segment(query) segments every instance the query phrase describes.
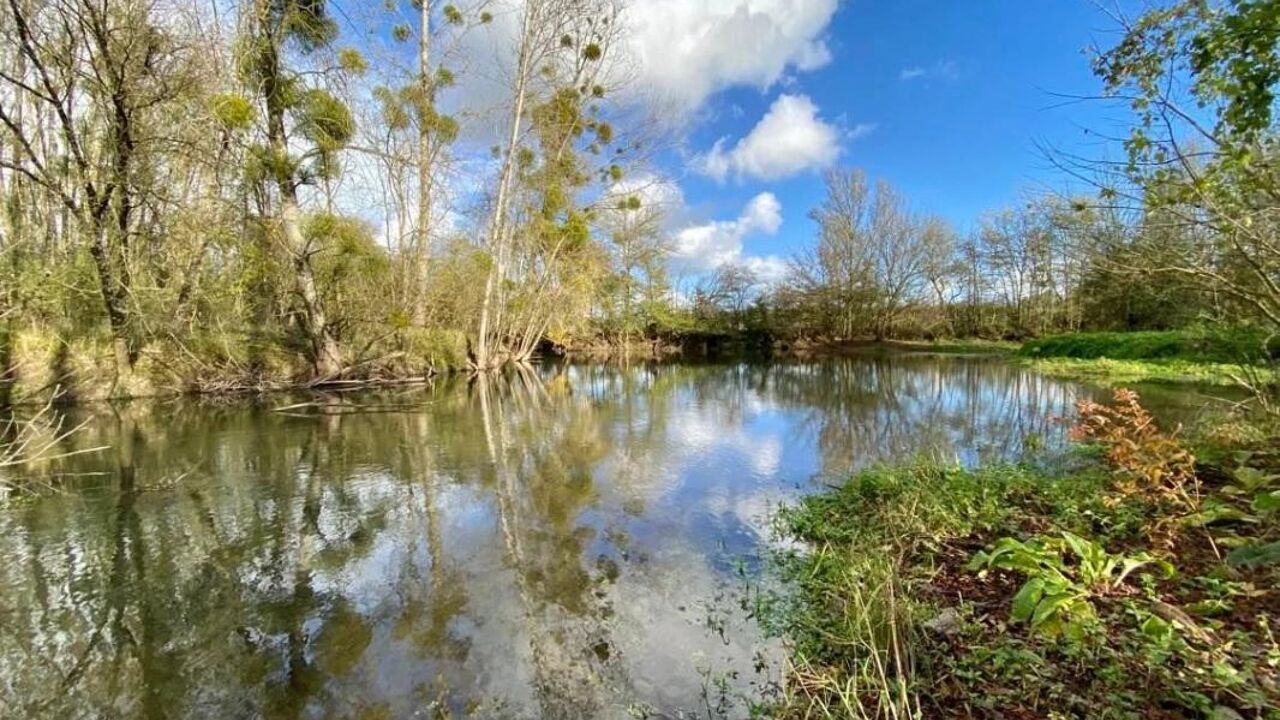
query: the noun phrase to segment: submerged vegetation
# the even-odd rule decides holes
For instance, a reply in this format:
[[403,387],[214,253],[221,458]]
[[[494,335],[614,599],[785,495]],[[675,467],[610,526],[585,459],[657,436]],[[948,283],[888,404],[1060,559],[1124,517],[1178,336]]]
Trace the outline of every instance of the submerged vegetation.
[[795,642],[783,717],[1276,717],[1280,710],[1280,650],[1273,625],[1280,612],[1280,461],[1270,440],[1202,439],[1194,446],[1157,429],[1131,393],[1119,392],[1114,406],[1083,404],[1075,436],[1089,445],[1066,456],[969,469],[928,464],[880,468],[859,474],[837,490],[811,497],[780,516],[782,532],[803,542],[803,549],[783,554],[779,564],[790,588],[766,613],[775,629]]

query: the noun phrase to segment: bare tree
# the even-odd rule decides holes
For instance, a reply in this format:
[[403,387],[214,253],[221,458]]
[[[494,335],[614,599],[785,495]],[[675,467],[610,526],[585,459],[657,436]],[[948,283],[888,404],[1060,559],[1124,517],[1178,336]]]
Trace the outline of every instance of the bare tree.
[[0,121],[9,136],[10,156],[0,155],[0,165],[42,189],[62,205],[87,243],[95,268],[103,306],[111,328],[118,377],[130,375],[139,347],[131,305],[132,281],[128,259],[138,230],[138,212],[146,194],[143,158],[161,141],[153,126],[179,94],[174,67],[183,52],[153,21],[151,4],[145,0],[64,0],[57,2],[7,0],[0,14],[0,37],[17,52],[14,65],[0,67]]

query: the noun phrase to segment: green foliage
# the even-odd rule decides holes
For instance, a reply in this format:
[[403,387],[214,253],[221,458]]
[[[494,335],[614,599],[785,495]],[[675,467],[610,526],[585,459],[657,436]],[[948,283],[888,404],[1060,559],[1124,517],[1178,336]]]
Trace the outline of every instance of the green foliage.
[[[756,602],[767,628],[788,638],[792,671],[784,700],[774,717],[824,717],[823,708],[841,708],[840,717],[885,717],[885,693],[900,691],[922,706],[897,716],[1141,717],[1155,708],[1170,717],[1270,717],[1280,701],[1274,682],[1280,652],[1268,621],[1275,608],[1269,592],[1278,551],[1266,525],[1238,519],[1226,521],[1245,534],[1224,562],[1216,560],[1202,526],[1178,540],[1179,555],[1157,555],[1135,530],[1164,510],[1105,499],[1107,480],[1090,457],[1075,455],[1049,462],[1045,471],[1022,467],[985,467],[967,471],[923,466],[882,468],[860,473],[841,486],[808,497],[779,515],[780,532],[802,546],[781,551],[776,563],[785,588]],[[1258,497],[1269,498],[1275,481],[1255,464],[1266,458],[1239,456],[1246,470],[1214,497],[1252,511]],[[891,667],[895,656],[911,657],[910,665],[882,675],[875,668]],[[1237,544],[1213,525],[1219,548]],[[1007,620],[991,607],[1009,607]],[[988,548],[973,554],[975,540]],[[1164,556],[1180,564],[1177,573]]]
[[[1276,84],[1280,77],[1280,10],[1271,1],[1233,0],[1212,3],[1201,0],[1182,0],[1168,6],[1152,8],[1129,26],[1121,42],[1095,60],[1095,69],[1110,94],[1126,98],[1137,119],[1125,144],[1129,157],[1127,180],[1141,190],[1147,212],[1169,210],[1175,217],[1188,218],[1204,232],[1200,249],[1168,267],[1198,283],[1205,292],[1223,293],[1239,303],[1237,312],[1274,328],[1280,324],[1280,295],[1273,280],[1280,260],[1273,241],[1275,229],[1272,213],[1276,188],[1274,161],[1280,149],[1275,130]],[[1190,148],[1188,138],[1205,143],[1205,148]]]
[[1280,541],[1256,545],[1246,545],[1235,549],[1226,557],[1229,564],[1246,567],[1254,567],[1264,565],[1274,565],[1280,563]]
[[377,86],[372,90],[372,94],[379,107],[380,113],[388,128],[392,130],[403,130],[409,128],[412,120],[405,103],[400,94],[393,90],[384,86]]
[[320,249],[329,273],[335,277],[363,276],[372,278],[386,269],[386,256],[375,240],[368,225],[361,220],[327,213],[317,213],[306,218],[303,224],[303,232],[309,244]]
[[338,53],[337,57],[339,67],[345,72],[355,75],[361,75],[368,71],[368,63],[360,52],[353,48],[343,48]]
[[[1120,592],[1130,573],[1157,560],[1145,553],[1133,555],[1109,554],[1100,544],[1064,531],[1060,537],[1038,537],[1024,542],[1013,538],[1001,538],[990,550],[977,553],[970,562],[969,569],[974,571],[998,568],[1018,572],[1028,579],[1012,599],[1011,620],[1030,624],[1032,628],[1051,636],[1062,635],[1079,642],[1099,621],[1094,603],[1098,597]],[[1172,566],[1161,563],[1167,574],[1172,574]]]
[[321,153],[329,153],[342,148],[349,142],[355,131],[355,121],[350,109],[341,101],[325,90],[315,89],[303,92],[296,106],[300,133],[313,143]]
[[459,126],[457,120],[450,116],[442,114],[438,114],[433,111],[427,114],[422,120],[439,141],[445,143],[451,143],[455,141],[459,132]]
[[211,108],[214,117],[221,126],[228,130],[244,130],[251,126],[256,118],[256,110],[250,100],[241,95],[233,93],[226,93],[215,96],[211,101]]
[[305,52],[311,52],[329,45],[337,38],[339,32],[337,23],[327,15],[326,0],[270,0],[267,4],[268,12],[286,37],[294,41]]
[[[1026,342],[1019,353],[1024,358],[1056,358],[1134,360],[1178,360],[1207,363],[1255,363],[1265,360],[1264,349],[1269,334],[1259,329],[1242,326],[1234,328],[1176,331],[1154,331],[1115,333],[1078,333],[1048,337]],[[1268,354],[1276,352],[1273,346],[1267,349]]]
[[466,352],[466,333],[454,330],[427,330],[412,328],[405,331],[403,335],[406,350],[410,358],[434,368],[444,369],[465,367],[467,361]]

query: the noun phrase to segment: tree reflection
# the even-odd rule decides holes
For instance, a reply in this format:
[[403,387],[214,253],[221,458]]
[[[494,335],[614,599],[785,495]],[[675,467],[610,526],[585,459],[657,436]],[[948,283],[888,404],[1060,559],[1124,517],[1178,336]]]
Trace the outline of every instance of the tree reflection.
[[506,381],[478,375],[474,388],[485,427],[485,439],[496,477],[500,527],[507,557],[514,574],[534,672],[534,686],[541,718],[599,717],[605,704],[603,679],[610,675],[609,655],[592,649],[610,646],[604,608],[596,606],[597,597],[590,593],[594,580],[579,562],[594,530],[576,523],[578,514],[595,500],[591,467],[609,449],[598,433],[589,405],[575,404],[564,374],[553,376],[553,394],[532,369],[520,368]]
[[437,716],[588,717],[620,715],[635,701],[670,710],[700,703],[699,662],[732,651],[729,668],[750,675],[756,640],[743,623],[741,643],[725,646],[721,618],[685,618],[680,608],[705,608],[735,576],[729,556],[752,548],[764,532],[750,516],[816,471],[833,480],[867,464],[930,452],[969,460],[1017,453],[1027,435],[1057,433],[1048,417],[1064,413],[1081,390],[999,363],[958,359],[894,358],[803,364],[560,366],[389,392],[311,397],[289,412],[274,412],[290,399],[255,405],[189,402],[86,409],[87,428],[62,449],[108,445],[110,452],[49,461],[37,469],[56,477],[64,492],[29,498],[0,512],[0,712],[5,718]]

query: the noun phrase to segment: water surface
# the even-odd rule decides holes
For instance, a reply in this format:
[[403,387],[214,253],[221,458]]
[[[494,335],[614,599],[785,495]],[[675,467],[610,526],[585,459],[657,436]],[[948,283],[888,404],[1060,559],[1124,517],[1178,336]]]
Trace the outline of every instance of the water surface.
[[762,637],[741,589],[759,568],[771,508],[873,463],[928,455],[966,463],[1017,456],[1032,437],[1036,446],[1060,442],[1062,427],[1052,421],[1090,390],[990,359],[899,356],[803,364],[544,368],[478,384],[459,379],[400,391],[244,402],[180,401],[94,408],[66,448],[108,446],[108,450],[27,467],[60,490],[13,497],[0,517],[0,717],[69,718],[331,718],[744,716],[748,701],[777,683],[778,645]]

